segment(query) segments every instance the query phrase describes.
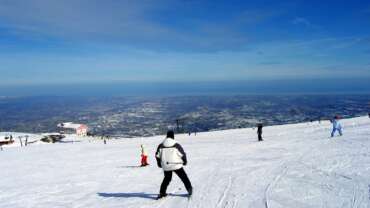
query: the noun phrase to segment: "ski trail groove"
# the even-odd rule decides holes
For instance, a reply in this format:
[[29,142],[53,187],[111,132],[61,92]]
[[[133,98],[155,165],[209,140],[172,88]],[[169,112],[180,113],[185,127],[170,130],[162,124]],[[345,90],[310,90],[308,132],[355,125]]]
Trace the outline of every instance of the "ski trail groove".
[[287,174],[288,170],[288,166],[287,164],[291,163],[289,164],[297,163],[297,161],[302,161],[302,157],[303,159],[311,150],[311,148],[307,148],[309,149],[303,153],[300,154],[299,158],[286,162],[279,166],[283,168],[280,168],[281,171],[278,174],[266,187],[264,194],[263,203],[264,201],[265,208],[270,208],[269,203],[268,205],[269,197],[269,193],[271,190],[278,182],[283,176]]
[[354,187],[352,199],[352,202],[351,207],[353,208],[357,206],[355,206],[356,204],[357,193],[355,192],[357,192],[356,189],[358,189]]
[[283,176],[287,173],[288,167],[286,165],[282,165],[284,166],[280,172],[267,186],[265,190],[264,195],[263,201],[264,201],[265,208],[269,208],[268,202],[269,200],[269,192],[270,192],[272,187],[274,187],[281,178]]
[[222,205],[232,186],[233,180],[234,179],[230,176],[229,175],[228,182],[228,183],[226,187],[218,201],[216,205],[216,207],[222,207]]

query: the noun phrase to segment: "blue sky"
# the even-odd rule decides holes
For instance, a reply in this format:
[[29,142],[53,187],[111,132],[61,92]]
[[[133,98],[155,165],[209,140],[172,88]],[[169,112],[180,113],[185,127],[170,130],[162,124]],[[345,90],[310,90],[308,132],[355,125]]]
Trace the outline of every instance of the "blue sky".
[[0,63],[1,85],[9,85],[127,81],[159,82],[168,81],[225,81],[303,79],[370,79],[370,1],[364,1],[242,1],[193,1],[159,0],[145,1],[87,0],[0,0]]

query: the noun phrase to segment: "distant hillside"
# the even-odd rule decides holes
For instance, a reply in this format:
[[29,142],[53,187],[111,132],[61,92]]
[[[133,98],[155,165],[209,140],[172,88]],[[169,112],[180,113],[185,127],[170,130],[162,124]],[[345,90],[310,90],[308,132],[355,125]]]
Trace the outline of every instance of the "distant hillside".
[[184,132],[206,131],[237,128],[254,127],[258,121],[270,125],[293,123],[315,120],[322,120],[329,119],[338,114],[345,118],[363,115],[367,114],[370,110],[369,104],[370,96],[362,95],[250,95],[246,96],[189,96],[167,97],[59,97],[55,96],[47,97],[0,98],[0,131],[30,132],[34,133],[59,131],[56,124],[64,122],[71,122],[87,124],[93,133],[99,135],[111,135],[129,137],[149,136],[161,134],[170,126],[175,127],[177,131]]

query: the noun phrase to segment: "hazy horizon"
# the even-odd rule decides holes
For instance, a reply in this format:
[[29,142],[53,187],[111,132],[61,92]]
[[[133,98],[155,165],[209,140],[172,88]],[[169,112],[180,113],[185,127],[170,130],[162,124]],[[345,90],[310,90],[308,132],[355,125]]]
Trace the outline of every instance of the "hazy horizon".
[[366,79],[338,79],[334,80],[322,79],[316,79],[298,80],[268,80],[230,81],[216,81],[212,82],[208,81],[200,82],[136,82],[100,82],[59,84],[61,83],[51,84],[15,85],[0,85],[0,96],[92,96],[152,96],[195,95],[221,95],[272,94],[370,94],[370,80]]

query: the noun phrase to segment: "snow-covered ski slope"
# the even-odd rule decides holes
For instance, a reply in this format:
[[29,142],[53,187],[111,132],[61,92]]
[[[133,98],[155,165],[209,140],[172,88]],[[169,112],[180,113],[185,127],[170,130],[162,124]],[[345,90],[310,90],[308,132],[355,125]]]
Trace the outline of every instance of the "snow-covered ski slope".
[[[188,155],[189,165],[185,168],[194,187],[194,195],[189,201],[186,197],[186,192],[180,180],[174,175],[168,190],[172,195],[162,200],[154,201],[162,180],[162,170],[156,167],[154,153],[157,145],[163,140],[163,136],[148,138],[113,140],[104,145],[102,141],[90,141],[44,145],[35,145],[24,148],[8,148],[0,152],[0,208],[34,207],[41,208],[72,207],[91,208],[114,207],[127,208],[132,207],[149,208],[172,207],[176,208],[187,207],[193,208],[232,207],[270,208],[289,207],[295,208],[318,207],[370,207],[369,193],[370,177],[370,119],[365,117],[342,120],[345,136],[329,138],[331,127],[329,121],[276,126],[264,127],[264,142],[257,142],[256,130],[250,129],[241,129],[201,133],[195,135],[176,135],[176,139],[181,143]],[[136,168],[140,160],[140,142],[145,144],[149,154],[150,167]]]

